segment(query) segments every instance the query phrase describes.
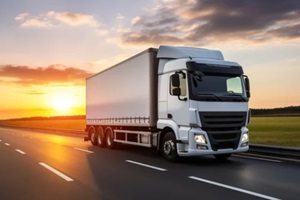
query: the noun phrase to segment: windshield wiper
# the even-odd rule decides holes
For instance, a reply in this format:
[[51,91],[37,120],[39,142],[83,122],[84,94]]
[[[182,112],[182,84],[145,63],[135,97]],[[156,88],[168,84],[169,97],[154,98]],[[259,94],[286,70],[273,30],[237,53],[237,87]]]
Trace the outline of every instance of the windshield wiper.
[[243,95],[232,93],[224,95],[226,97],[240,97],[238,98],[246,102],[247,100],[247,98],[242,96]]
[[212,93],[197,93],[197,96],[203,96],[212,97],[218,100],[223,101],[222,98],[221,98],[218,96]]
[[192,80],[195,88],[196,87],[197,89],[198,85],[198,82],[202,82],[203,81],[202,77],[205,75],[201,72],[199,71],[194,71],[192,78]]

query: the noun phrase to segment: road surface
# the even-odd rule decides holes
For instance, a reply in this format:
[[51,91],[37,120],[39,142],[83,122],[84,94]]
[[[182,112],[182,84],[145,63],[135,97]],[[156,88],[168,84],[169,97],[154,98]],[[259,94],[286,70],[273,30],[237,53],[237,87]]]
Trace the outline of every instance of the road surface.
[[178,163],[171,163],[158,156],[155,151],[146,148],[122,146],[115,150],[111,150],[93,146],[88,142],[83,142],[83,138],[79,136],[66,135],[25,130],[4,128],[0,128],[0,199],[27,200],[57,199],[62,200],[68,199],[77,200],[87,199],[108,200],[126,200],[139,199],[143,200],[164,199],[244,199],[300,199],[300,163],[269,159],[263,159],[237,155],[224,162],[217,161],[211,155],[199,158],[187,158]]

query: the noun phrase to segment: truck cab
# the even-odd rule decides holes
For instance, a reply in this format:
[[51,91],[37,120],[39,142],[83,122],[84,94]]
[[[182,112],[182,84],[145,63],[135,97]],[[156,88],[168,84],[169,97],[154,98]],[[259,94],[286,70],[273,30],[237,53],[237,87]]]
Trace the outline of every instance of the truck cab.
[[[238,63],[225,61],[221,52],[219,51],[195,48],[178,47],[160,46],[157,55],[159,60],[158,69],[158,113],[157,128],[161,130],[164,136],[161,137],[162,143],[160,147],[165,157],[170,160],[175,159],[179,156],[194,156],[211,154],[218,158],[223,159],[227,158],[233,153],[245,152],[249,149],[248,140],[248,130],[246,127],[250,120],[250,111],[248,107],[248,103],[250,96],[249,78],[244,73],[242,68]],[[170,134],[166,137],[166,130],[172,130],[174,137]]]

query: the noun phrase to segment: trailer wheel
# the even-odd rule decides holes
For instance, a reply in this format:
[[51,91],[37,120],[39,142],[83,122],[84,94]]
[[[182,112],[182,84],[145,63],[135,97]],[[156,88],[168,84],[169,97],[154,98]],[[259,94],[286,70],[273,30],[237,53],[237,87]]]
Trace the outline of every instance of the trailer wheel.
[[113,149],[115,146],[115,142],[113,140],[113,131],[111,127],[107,127],[105,131],[106,143],[106,144],[109,149]]
[[98,146],[103,147],[107,146],[106,145],[105,137],[103,129],[100,125],[97,130],[97,142]]
[[223,161],[230,157],[232,155],[230,154],[217,154],[213,155],[216,156],[214,157],[221,161]]
[[96,132],[94,126],[91,126],[89,130],[89,137],[92,144],[92,145],[96,146],[94,145],[97,145]]
[[162,143],[162,153],[164,157],[168,160],[173,162],[177,161],[179,157],[177,153],[176,140],[175,136],[173,132],[169,132],[164,135]]

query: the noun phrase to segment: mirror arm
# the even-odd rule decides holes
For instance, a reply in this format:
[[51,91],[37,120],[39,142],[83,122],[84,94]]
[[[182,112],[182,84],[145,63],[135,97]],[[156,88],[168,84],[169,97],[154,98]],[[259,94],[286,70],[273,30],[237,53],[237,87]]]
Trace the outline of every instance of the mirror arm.
[[181,101],[187,101],[187,98],[181,98],[178,94],[178,99]]
[[186,79],[186,74],[184,72],[180,71],[177,71],[174,73],[178,74],[182,74],[183,77],[181,78]]

